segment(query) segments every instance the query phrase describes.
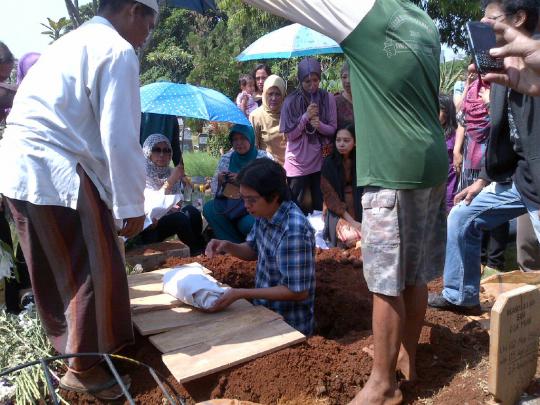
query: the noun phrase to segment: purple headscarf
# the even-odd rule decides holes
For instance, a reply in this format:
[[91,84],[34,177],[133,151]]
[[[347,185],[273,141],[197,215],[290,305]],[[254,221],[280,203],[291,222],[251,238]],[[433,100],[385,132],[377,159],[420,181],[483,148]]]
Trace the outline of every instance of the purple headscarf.
[[319,88],[316,92],[312,93],[305,92],[302,87],[302,81],[309,75],[313,73],[321,77],[321,65],[315,58],[306,58],[301,60],[298,66],[298,72],[299,88],[290,94],[285,100],[281,111],[280,132],[285,133],[291,132],[298,124],[302,116],[306,111],[309,104],[313,102],[319,106],[319,117],[321,122],[328,123],[329,103],[329,99],[328,92]]
[[18,63],[17,70],[17,80],[16,78],[17,85],[19,85],[30,69],[37,61],[41,57],[41,53],[31,52],[27,53],[21,57]]

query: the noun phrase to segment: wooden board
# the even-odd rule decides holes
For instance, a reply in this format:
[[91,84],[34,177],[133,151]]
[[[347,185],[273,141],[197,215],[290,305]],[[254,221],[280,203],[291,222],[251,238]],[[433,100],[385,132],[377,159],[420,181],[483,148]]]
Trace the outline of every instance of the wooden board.
[[540,332],[540,292],[536,286],[529,285],[501,294],[493,307],[491,317],[491,330],[490,339],[488,385],[489,391],[504,405],[510,405],[516,402],[535,375],[538,357],[538,347]]
[[218,342],[222,340],[230,338],[230,336],[237,333],[248,325],[260,325],[278,319],[282,319],[281,315],[262,306],[252,306],[239,313],[232,317],[224,318],[217,320],[195,327],[192,325],[179,327],[166,332],[151,336],[149,340],[163,353],[179,350],[197,343],[206,342]]
[[175,307],[179,307],[185,304],[171,295],[163,293],[158,295],[153,295],[145,297],[135,298],[130,300],[131,309],[133,314],[162,310]]
[[157,249],[150,253],[137,253],[137,249],[131,252],[128,252],[125,258],[127,264],[134,266],[139,263],[144,269],[148,270],[157,268],[165,262],[170,257],[190,257],[190,248],[180,241],[178,239],[177,241],[163,242],[155,244],[151,244],[144,247],[148,250]]
[[190,381],[253,359],[303,341],[306,339],[304,335],[297,331],[282,320],[278,319],[263,324],[251,325],[245,325],[242,329],[231,330],[229,335],[192,345],[179,350],[167,353],[162,356],[163,361],[177,380],[182,383]]
[[243,299],[235,302],[225,310],[217,313],[205,313],[192,307],[188,306],[166,309],[168,310],[155,311],[137,314],[132,317],[133,323],[141,335],[145,336],[170,330],[178,327],[215,322],[225,318],[233,317],[253,305]]

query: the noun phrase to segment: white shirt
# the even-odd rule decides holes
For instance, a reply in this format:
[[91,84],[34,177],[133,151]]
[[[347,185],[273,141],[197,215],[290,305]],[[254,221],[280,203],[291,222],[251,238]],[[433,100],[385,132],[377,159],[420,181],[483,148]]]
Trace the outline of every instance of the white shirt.
[[0,192],[9,198],[27,201],[39,205],[56,205],[76,209],[80,181],[75,168],[80,164],[98,190],[101,198],[112,211],[117,220],[144,215],[144,200],[145,174],[144,157],[139,142],[140,110],[139,75],[139,63],[133,47],[121,37],[107,19],[95,17],[81,27],[58,40],[49,47],[29,72],[18,89],[3,138],[0,143]]

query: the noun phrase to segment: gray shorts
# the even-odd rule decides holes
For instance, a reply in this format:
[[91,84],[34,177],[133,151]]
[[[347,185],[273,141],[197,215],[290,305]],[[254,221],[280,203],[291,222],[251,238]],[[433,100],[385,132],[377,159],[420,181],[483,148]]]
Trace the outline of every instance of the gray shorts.
[[438,186],[424,189],[396,190],[373,187],[367,187],[362,198],[363,215],[362,228],[362,249],[364,277],[371,292],[389,296],[399,296],[406,286],[423,285],[441,275],[444,267],[446,239],[446,183]]

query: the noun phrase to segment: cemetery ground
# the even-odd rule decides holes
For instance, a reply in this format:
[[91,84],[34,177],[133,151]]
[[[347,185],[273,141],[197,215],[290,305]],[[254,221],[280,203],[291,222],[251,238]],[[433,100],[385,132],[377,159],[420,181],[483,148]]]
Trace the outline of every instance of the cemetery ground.
[[[307,341],[203,378],[181,385],[176,382],[161,360],[161,354],[146,338],[136,334],[136,343],[120,353],[148,364],[160,372],[191,404],[212,398],[231,398],[263,404],[296,405],[345,405],[365,383],[371,370],[372,358],[363,350],[373,343],[371,328],[371,297],[362,276],[360,251],[332,249],[317,252],[316,331]],[[428,309],[418,348],[418,381],[414,383],[402,381],[401,386],[406,404],[480,404],[493,403],[493,398],[488,392],[488,368],[489,334],[480,324],[463,315]],[[254,283],[255,262],[244,262],[226,255],[211,259],[200,256],[195,258],[169,258],[162,268],[197,261],[212,271],[215,278],[234,287],[251,287]],[[142,404],[162,404],[163,395],[146,370],[131,366],[119,366],[123,371],[130,374],[133,381],[131,391],[136,402]],[[61,392],[69,403],[99,403],[92,397]],[[531,383],[528,390],[534,396],[540,392],[540,384]],[[441,279],[429,284],[430,291],[441,291]]]

